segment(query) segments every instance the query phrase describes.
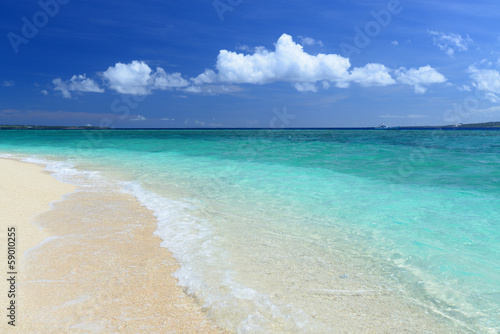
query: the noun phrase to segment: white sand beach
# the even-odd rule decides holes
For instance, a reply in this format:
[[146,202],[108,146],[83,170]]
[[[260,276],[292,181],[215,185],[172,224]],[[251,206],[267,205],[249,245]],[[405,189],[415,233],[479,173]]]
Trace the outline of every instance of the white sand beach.
[[[15,327],[8,324],[8,318],[4,315],[0,324],[0,333],[104,333],[108,332],[133,333],[145,332],[154,333],[220,333],[192,299],[187,297],[171,275],[177,269],[177,264],[166,248],[159,247],[161,240],[153,235],[156,226],[154,217],[130,195],[115,192],[106,197],[94,198],[90,192],[74,191],[76,187],[60,182],[44,171],[42,166],[6,159],[0,159],[0,200],[1,244],[5,245],[7,241],[7,228],[15,226],[16,246],[15,260],[15,298],[8,298],[9,282],[5,279],[0,280],[0,302],[3,309],[14,299],[16,307],[15,316]],[[7,250],[3,246],[1,272],[7,276]],[[119,213],[106,210],[107,201],[120,206],[124,211]]]

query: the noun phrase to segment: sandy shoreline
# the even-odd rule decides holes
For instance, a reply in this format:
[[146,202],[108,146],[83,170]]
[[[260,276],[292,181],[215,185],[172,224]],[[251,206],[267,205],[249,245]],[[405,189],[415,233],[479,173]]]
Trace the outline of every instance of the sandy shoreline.
[[[0,233],[2,246],[7,243],[7,227],[16,227],[16,297],[8,299],[9,284],[6,279],[0,280],[0,302],[3,309],[15,298],[16,312],[15,328],[7,324],[9,320],[4,314],[0,326],[1,333],[99,333],[103,332],[198,333],[220,333],[191,298],[187,298],[172,275],[178,266],[167,249],[159,247],[161,240],[153,235],[156,225],[155,217],[131,196],[119,192],[102,194],[91,191],[74,191],[76,187],[58,181],[43,170],[41,166],[0,158],[0,218],[2,229]],[[3,250],[1,272],[7,274],[7,251]],[[51,211],[49,203],[60,200],[65,193],[64,201],[53,203]],[[106,210],[112,205],[115,210]]]
[[[168,249],[159,246],[162,240],[153,234],[157,228],[157,219],[137,199],[100,179],[96,181],[83,180],[79,188],[60,182],[43,170],[43,166],[0,158],[0,219],[2,228],[0,235],[2,246],[7,242],[7,227],[16,227],[16,327],[9,326],[5,314],[0,324],[0,333],[222,333],[191,297],[187,297],[172,275],[179,268]],[[290,292],[311,305],[335,305],[331,309],[332,322],[317,315],[317,319],[330,326],[331,332],[338,333],[362,332],[367,333],[403,332],[408,333],[461,333],[461,330],[450,330],[447,321],[437,320],[424,310],[412,304],[404,303],[388,291],[368,293],[350,293],[358,291],[372,291],[379,283],[362,279],[338,280],[326,277],[322,291],[305,290],[299,293],[294,287],[285,285],[285,293]],[[0,306],[5,309],[9,304],[7,279],[1,278]],[[7,275],[7,250],[3,249],[0,268],[3,275]],[[291,242],[277,247],[289,247],[292,254],[304,245]],[[346,264],[341,259],[331,265],[339,270]],[[307,272],[308,268],[301,268],[300,272]]]

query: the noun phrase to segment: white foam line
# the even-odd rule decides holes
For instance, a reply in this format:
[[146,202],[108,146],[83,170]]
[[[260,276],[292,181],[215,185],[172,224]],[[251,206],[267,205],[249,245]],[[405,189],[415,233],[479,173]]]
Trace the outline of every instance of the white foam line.
[[[237,282],[226,250],[219,245],[218,240],[220,236],[215,234],[209,221],[190,215],[189,211],[193,208],[193,204],[169,199],[144,189],[136,182],[124,183],[123,191],[133,195],[148,209],[152,211],[158,220],[158,228],[154,233],[164,240],[161,245],[169,249],[180,264],[179,268],[174,275],[186,290],[188,294],[202,301],[211,314],[215,315],[215,321],[220,320],[220,324],[230,331],[237,333],[289,333],[293,332],[310,333],[319,333],[311,317],[299,309],[289,306],[278,306],[274,304],[269,296]],[[275,332],[276,322],[283,326],[281,331]]]
[[[168,248],[181,265],[174,275],[190,295],[199,298],[221,324],[236,333],[275,332],[275,324],[279,323],[283,330],[275,333],[289,333],[293,332],[310,333],[317,333],[311,317],[299,309],[289,306],[279,306],[273,303],[270,297],[235,281],[228,254],[218,243],[219,236],[215,234],[209,221],[192,216],[189,212],[194,208],[192,203],[172,200],[143,189],[138,182],[121,182],[103,177],[99,172],[78,170],[71,161],[55,161],[35,156],[25,157],[10,155],[6,156],[26,162],[44,165],[46,170],[59,180],[84,188],[92,187],[105,188],[123,184],[122,191],[132,195],[158,218],[158,227],[155,233],[163,239],[161,246]],[[59,237],[49,237],[41,243],[47,242]],[[29,283],[50,283],[42,280]],[[70,281],[59,281],[65,283]]]

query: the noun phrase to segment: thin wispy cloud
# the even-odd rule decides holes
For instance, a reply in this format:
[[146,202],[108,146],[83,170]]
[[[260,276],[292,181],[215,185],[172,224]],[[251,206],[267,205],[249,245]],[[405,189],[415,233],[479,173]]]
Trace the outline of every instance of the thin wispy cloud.
[[494,117],[496,116],[500,116],[500,106],[492,106],[492,107],[481,109],[476,110],[475,112],[479,114],[482,114],[486,116],[490,116]]
[[55,79],[52,81],[54,85],[54,90],[60,91],[65,98],[71,98],[71,92],[86,92],[103,93],[104,89],[100,88],[98,84],[93,80],[86,77],[86,73],[82,75],[73,75],[71,79],[67,81],[64,81],[60,78]]
[[4,80],[1,84],[1,86],[6,87],[11,87],[15,85],[14,81],[8,80]]
[[454,55],[456,51],[467,51],[469,47],[473,44],[473,40],[467,35],[463,37],[459,34],[449,33],[451,34],[446,34],[446,33],[428,30],[428,34],[433,37],[433,43],[447,54],[447,55],[452,56]]
[[318,89],[315,84],[311,83],[295,83],[294,86],[295,89],[300,92],[317,92],[318,90]]
[[429,117],[427,115],[419,114],[400,115],[396,115],[386,114],[385,115],[381,115],[377,116],[380,118],[397,119],[412,119],[425,118]]
[[302,45],[306,45],[311,46],[317,45],[321,47],[325,46],[321,40],[315,40],[315,39],[310,37],[298,36],[298,37],[300,40]]
[[211,95],[226,94],[238,92],[242,90],[239,86],[233,85],[213,85],[209,84],[207,85],[200,85],[190,86],[183,89],[185,92],[192,93],[197,93],[205,95]]
[[44,110],[30,109],[24,110],[1,110],[0,115],[4,121],[15,121],[27,124],[32,124],[36,121],[44,121],[44,124],[50,125],[57,121],[61,122],[61,124],[70,125],[78,124],[83,125],[88,123],[99,124],[104,117],[118,122],[120,116],[111,112],[106,113],[73,111],[61,110]]
[[147,118],[141,115],[137,115],[136,117],[130,119],[130,121],[145,121],[146,119]]

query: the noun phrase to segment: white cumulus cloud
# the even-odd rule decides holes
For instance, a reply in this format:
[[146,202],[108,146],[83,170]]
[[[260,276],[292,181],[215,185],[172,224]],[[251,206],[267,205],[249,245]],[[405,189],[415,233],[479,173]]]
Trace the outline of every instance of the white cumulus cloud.
[[195,78],[191,79],[194,84],[197,85],[207,84],[216,83],[218,80],[218,76],[213,70],[207,69],[206,70]]
[[498,96],[500,93],[500,73],[498,70],[490,69],[478,69],[476,66],[472,65],[468,67],[468,72],[470,76],[474,81],[473,86],[482,91],[486,92],[486,97],[491,101],[496,103],[500,102],[500,98]]
[[150,95],[153,89],[159,89],[164,90],[168,89],[188,86],[188,81],[183,78],[180,73],[176,73],[170,74],[165,72],[163,68],[159,67],[154,71],[143,61],[135,60],[128,64],[118,63],[108,68],[103,74],[104,79],[108,82],[110,88],[122,94],[139,95]]
[[348,82],[349,81],[355,82],[365,87],[372,86],[384,86],[391,85],[396,83],[394,79],[391,76],[388,68],[381,64],[370,63],[360,68],[354,68],[348,78]]
[[447,34],[440,32],[428,30],[429,35],[433,36],[433,43],[450,56],[454,55],[455,51],[467,51],[469,46],[472,45],[473,41],[468,35],[464,38],[459,34],[452,34],[454,33]]
[[166,73],[163,69],[159,67],[154,75],[154,79],[153,86],[154,89],[160,89],[164,90],[172,88],[184,87],[189,85],[188,81],[182,78],[181,74],[177,72],[170,74]]
[[93,80],[86,77],[86,73],[82,75],[73,75],[71,79],[67,81],[64,81],[60,78],[55,79],[52,81],[54,85],[54,90],[61,91],[62,95],[66,98],[71,98],[71,91],[90,92],[103,93],[104,89],[100,88],[97,83]]
[[414,87],[415,93],[420,94],[426,93],[427,88],[423,87],[430,84],[440,83],[444,83],[448,80],[440,73],[430,66],[428,65],[418,68],[419,69],[412,68],[408,70],[406,68],[402,67],[395,71],[396,80],[400,83],[410,85]]
[[263,84],[279,81],[295,83],[312,82],[323,80],[336,81],[345,78],[348,74],[347,70],[351,66],[348,59],[335,54],[326,54],[310,55],[304,52],[302,46],[295,43],[290,35],[284,34],[277,40],[275,51],[269,51],[263,48],[258,49],[254,54],[243,54],[225,50],[221,50],[218,55],[216,67],[218,71],[218,79],[223,82],[240,83]]
[[[102,78],[107,88],[122,94],[143,96],[151,94],[155,90],[170,90],[175,89],[198,94],[211,94],[232,93],[242,89],[237,84],[250,84],[261,85],[279,82],[287,82],[299,92],[316,92],[321,89],[328,89],[332,86],[343,89],[354,83],[364,87],[393,85],[399,83],[413,86],[417,94],[426,92],[426,85],[445,82],[447,78],[428,65],[415,69],[400,68],[396,70],[388,68],[384,64],[372,63],[352,68],[349,59],[336,54],[310,54],[304,51],[303,46],[295,42],[289,34],[282,34],[275,44],[274,51],[261,46],[251,49],[245,46],[246,53],[220,50],[214,68],[206,70],[188,81],[179,73],[168,73],[161,67],[153,69],[143,61],[135,60],[129,63],[117,63],[107,68],[102,74]],[[59,90],[68,99],[73,91],[86,92],[104,92],[103,88],[85,75],[74,75],[68,82],[58,78],[54,80],[55,90]],[[298,36],[305,45],[319,44],[320,42],[308,37]]]
[[[202,73],[191,80],[195,87],[199,85],[219,83],[246,84],[266,84],[276,82],[289,82],[300,92],[316,92],[318,88],[315,83],[321,82],[324,89],[332,83],[341,88],[347,87],[353,82],[365,86],[384,86],[397,83],[391,76],[390,69],[381,64],[370,64],[350,70],[351,66],[349,59],[336,54],[322,54],[312,55],[304,52],[302,45],[295,43],[290,35],[284,34],[278,39],[273,52],[263,47],[255,48],[255,52],[251,54],[246,54],[223,50],[219,52],[215,69],[207,69]],[[302,37],[303,43],[308,44],[313,43],[313,40]],[[192,88],[194,93],[197,89]]]
[[135,61],[129,64],[118,63],[113,66],[111,66],[103,73],[103,77],[107,80],[111,89],[123,94],[142,95],[146,95],[150,93],[151,68],[143,62]]

